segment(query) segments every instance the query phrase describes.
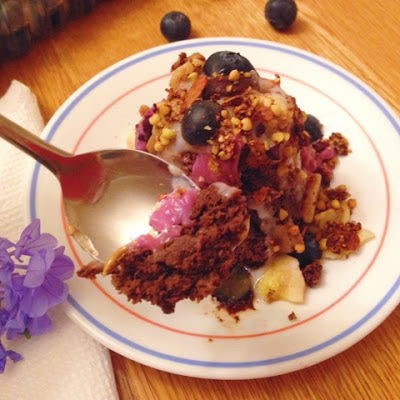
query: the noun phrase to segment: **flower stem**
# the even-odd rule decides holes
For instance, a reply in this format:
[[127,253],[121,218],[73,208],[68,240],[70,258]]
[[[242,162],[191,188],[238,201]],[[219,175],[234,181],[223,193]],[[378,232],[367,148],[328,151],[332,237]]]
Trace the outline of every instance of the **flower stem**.
[[24,335],[27,339],[31,339],[31,335],[27,329],[25,329],[23,333]]

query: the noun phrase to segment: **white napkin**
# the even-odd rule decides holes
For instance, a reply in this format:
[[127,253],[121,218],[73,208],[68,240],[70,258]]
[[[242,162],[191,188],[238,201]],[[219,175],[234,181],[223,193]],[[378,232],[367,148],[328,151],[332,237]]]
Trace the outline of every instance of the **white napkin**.
[[[23,337],[9,341],[2,337],[2,341],[6,348],[22,354],[24,360],[14,363],[8,359],[4,373],[0,375],[0,400],[7,400],[104,400],[113,400],[118,398],[109,351],[90,337],[71,321],[64,313],[61,306],[52,308],[49,314],[54,326],[48,333],[34,336],[29,340]],[[24,206],[26,187],[26,179],[28,156],[2,139],[0,139],[0,236],[16,240],[26,224],[22,211]],[[14,80],[7,92],[0,100],[0,113],[34,133],[40,134],[44,125],[35,96],[28,87]]]

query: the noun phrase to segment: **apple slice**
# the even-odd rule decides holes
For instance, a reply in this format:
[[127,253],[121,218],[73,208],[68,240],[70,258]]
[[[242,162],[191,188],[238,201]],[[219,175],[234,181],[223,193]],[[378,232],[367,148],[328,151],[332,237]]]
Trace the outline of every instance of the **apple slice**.
[[278,300],[284,300],[295,303],[300,303],[304,302],[305,294],[305,281],[299,266],[298,260],[287,255],[281,255],[268,262],[266,265],[266,270],[256,283],[255,288],[256,293],[260,295],[268,302],[272,302]]

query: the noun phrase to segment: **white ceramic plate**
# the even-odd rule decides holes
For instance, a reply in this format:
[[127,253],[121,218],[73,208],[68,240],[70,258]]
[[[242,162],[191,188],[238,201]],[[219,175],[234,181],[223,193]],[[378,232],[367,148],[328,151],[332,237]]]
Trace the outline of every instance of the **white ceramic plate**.
[[[400,165],[400,120],[382,99],[364,83],[343,69],[322,58],[298,49],[270,42],[237,38],[209,38],[188,41],[156,47],[123,60],[97,75],[73,94],[51,119],[44,132],[46,139],[65,150],[79,153],[97,149],[125,147],[126,136],[139,119],[138,106],[161,100],[168,84],[170,67],[180,52],[200,52],[207,56],[218,50],[232,50],[246,56],[264,77],[271,77],[276,73],[281,75],[283,88],[296,99],[303,110],[316,116],[322,121],[328,135],[334,131],[342,132],[350,141],[352,154],[341,160],[335,176],[335,183],[345,183],[359,204],[353,217],[375,233],[376,238],[364,246],[358,254],[345,261],[325,262],[322,282],[318,287],[307,291],[306,302],[300,305],[278,302],[271,304],[257,303],[257,310],[241,313],[239,322],[217,311],[214,303],[209,298],[199,303],[181,301],[172,315],[164,315],[158,308],[147,303],[131,305],[113,289],[108,278],[99,277],[96,283],[76,277],[71,279],[67,310],[70,317],[96,339],[114,351],[146,365],[179,374],[206,378],[241,379],[271,376],[301,369],[331,357],[356,343],[380,324],[400,301],[398,254],[400,192],[397,182]],[[45,168],[35,165],[30,183],[29,218],[40,217],[43,229],[57,236],[77,265],[89,261],[88,257],[71,243],[65,232],[61,208],[61,197],[57,181]],[[294,310],[297,320],[289,321],[288,316]]]

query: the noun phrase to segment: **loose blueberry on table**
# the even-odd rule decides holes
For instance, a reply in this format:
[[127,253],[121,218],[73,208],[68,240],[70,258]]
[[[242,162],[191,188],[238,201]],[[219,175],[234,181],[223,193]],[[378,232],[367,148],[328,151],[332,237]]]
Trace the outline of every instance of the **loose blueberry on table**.
[[297,14],[297,6],[294,0],[270,0],[266,3],[265,10],[265,17],[270,24],[277,30],[285,30],[289,28],[294,22],[296,18]]
[[183,40],[188,38],[190,34],[191,30],[191,24],[190,20],[184,13],[177,11],[171,11],[164,15],[160,22],[160,26],[161,32],[166,39],[171,42],[174,41]]

